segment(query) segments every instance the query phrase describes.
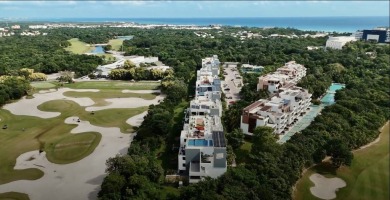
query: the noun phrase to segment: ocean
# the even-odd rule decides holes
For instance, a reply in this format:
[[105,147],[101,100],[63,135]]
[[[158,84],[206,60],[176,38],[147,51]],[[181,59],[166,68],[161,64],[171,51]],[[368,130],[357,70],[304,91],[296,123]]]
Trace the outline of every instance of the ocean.
[[144,24],[161,24],[184,25],[197,25],[206,26],[216,24],[230,26],[264,27],[271,27],[294,28],[302,30],[324,31],[331,32],[335,31],[338,32],[353,32],[364,29],[370,29],[378,27],[390,27],[389,16],[375,17],[365,17],[360,17],[264,17],[242,18],[73,18],[51,19],[38,19],[33,21],[69,22],[91,22],[89,23],[98,22],[134,22]]

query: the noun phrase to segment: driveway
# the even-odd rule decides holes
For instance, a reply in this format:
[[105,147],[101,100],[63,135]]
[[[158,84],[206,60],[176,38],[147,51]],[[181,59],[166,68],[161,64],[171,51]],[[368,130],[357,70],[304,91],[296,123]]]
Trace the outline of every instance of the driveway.
[[[234,102],[240,100],[239,92],[241,91],[240,82],[242,86],[242,76],[240,80],[235,76],[240,74],[237,70],[237,65],[235,64],[225,64],[223,68],[224,72],[225,79],[222,83],[223,89],[222,89],[226,97],[225,99],[229,106],[230,102]],[[224,90],[228,88],[231,90]]]

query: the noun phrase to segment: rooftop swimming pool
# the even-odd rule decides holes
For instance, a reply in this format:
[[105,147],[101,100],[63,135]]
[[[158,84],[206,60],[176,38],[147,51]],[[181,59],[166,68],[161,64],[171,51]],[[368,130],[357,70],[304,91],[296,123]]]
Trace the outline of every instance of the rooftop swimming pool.
[[212,140],[198,139],[189,139],[188,142],[188,146],[213,146],[213,142]]

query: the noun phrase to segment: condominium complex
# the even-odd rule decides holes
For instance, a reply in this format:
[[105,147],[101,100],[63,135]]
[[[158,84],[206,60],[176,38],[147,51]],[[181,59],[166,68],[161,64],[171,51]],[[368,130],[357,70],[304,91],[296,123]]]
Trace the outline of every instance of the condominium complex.
[[301,118],[298,118],[306,113],[311,103],[311,94],[305,89],[296,86],[297,82],[306,75],[306,68],[303,66],[294,62],[289,62],[275,72],[264,76],[259,77],[258,90],[267,90],[271,93],[272,97],[268,99],[261,99],[244,108],[241,117],[240,127],[245,134],[252,135],[255,128],[259,126],[267,126],[273,128],[275,134],[283,134],[288,131],[290,127],[296,123]]
[[186,109],[185,123],[181,132],[180,140],[180,144],[178,156],[178,169],[179,173],[188,176],[190,184],[198,182],[203,178],[208,176],[214,178],[216,178],[226,172],[227,168],[226,151],[226,143],[223,128],[221,121],[222,109],[222,105],[220,100],[221,96],[221,82],[219,78],[219,62],[218,57],[214,55],[213,57],[202,59],[202,68],[197,71],[196,91],[194,100],[190,101],[190,107]]
[[286,90],[282,92],[277,94],[269,99],[261,99],[257,101],[245,108],[242,113],[241,120],[241,128],[245,134],[252,135],[254,129],[259,126],[267,126],[272,128],[275,130],[274,133],[279,134],[284,134],[294,124],[299,120],[298,116],[299,117],[305,114],[311,103],[311,94],[306,90],[299,87],[294,87]]
[[260,76],[258,79],[257,90],[268,90],[272,95],[280,91],[278,90],[282,90],[290,87],[296,85],[298,81],[306,75],[306,68],[302,65],[298,64],[294,61],[291,61],[287,63],[282,67],[278,68],[277,71],[263,76]]

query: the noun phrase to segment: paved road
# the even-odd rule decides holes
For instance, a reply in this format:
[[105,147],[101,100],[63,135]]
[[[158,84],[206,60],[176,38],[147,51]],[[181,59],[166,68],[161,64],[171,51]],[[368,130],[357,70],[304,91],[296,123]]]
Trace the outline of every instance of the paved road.
[[[236,76],[234,75],[238,74],[239,76],[239,72],[237,70],[237,65],[235,64],[229,64],[224,66],[224,72],[226,72],[224,81],[222,81],[223,91],[225,93],[226,99],[226,103],[227,101],[229,106],[230,102],[234,102],[240,100],[239,91],[240,93],[241,87],[237,87],[239,82],[243,81],[240,79],[236,79]],[[231,91],[224,90],[227,88],[231,89],[229,90]]]

